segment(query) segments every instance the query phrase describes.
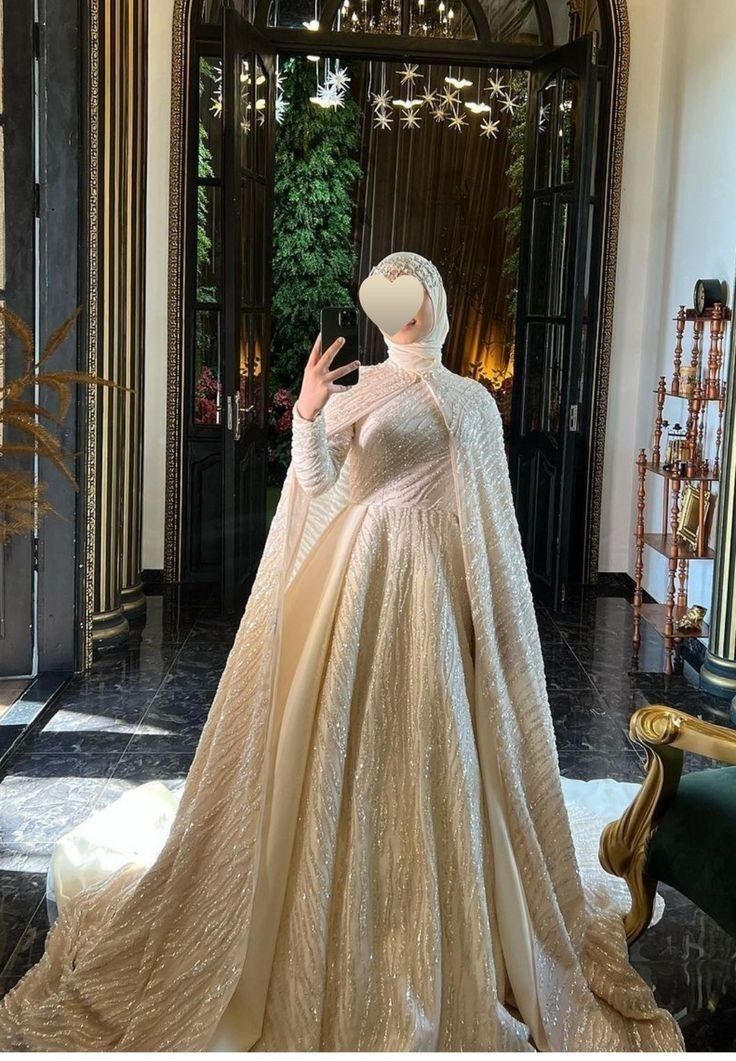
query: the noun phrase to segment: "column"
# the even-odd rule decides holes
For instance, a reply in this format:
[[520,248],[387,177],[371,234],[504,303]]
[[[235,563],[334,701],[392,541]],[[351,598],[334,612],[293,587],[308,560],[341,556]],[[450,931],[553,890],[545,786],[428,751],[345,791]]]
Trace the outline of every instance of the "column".
[[101,376],[115,381],[128,390],[100,387],[90,402],[88,452],[91,463],[88,562],[91,566],[92,597],[91,640],[86,662],[90,662],[92,649],[124,643],[129,631],[129,619],[145,611],[140,575],[143,343],[146,79],[146,0],[102,0],[94,6],[91,25],[90,82],[98,88],[90,103],[91,139],[97,146],[91,193],[96,209],[96,224],[91,224],[90,255],[90,284],[94,293],[90,317],[90,366]]
[[736,696],[736,531],[734,518],[736,506],[736,347],[733,321],[730,328],[730,350],[726,405],[724,413],[724,434],[717,506],[718,510],[712,600],[709,621],[710,632],[708,649],[700,673],[699,687],[704,691],[727,699]]

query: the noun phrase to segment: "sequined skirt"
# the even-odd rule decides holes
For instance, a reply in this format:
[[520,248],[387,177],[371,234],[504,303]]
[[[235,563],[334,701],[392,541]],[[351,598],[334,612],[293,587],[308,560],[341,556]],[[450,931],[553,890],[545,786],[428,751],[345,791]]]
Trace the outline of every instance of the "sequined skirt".
[[253,1050],[486,1050],[494,1044],[494,984],[504,976],[493,913],[489,848],[472,717],[472,626],[457,518],[447,511],[367,505],[346,566],[318,701],[285,900],[268,991],[262,1035]]

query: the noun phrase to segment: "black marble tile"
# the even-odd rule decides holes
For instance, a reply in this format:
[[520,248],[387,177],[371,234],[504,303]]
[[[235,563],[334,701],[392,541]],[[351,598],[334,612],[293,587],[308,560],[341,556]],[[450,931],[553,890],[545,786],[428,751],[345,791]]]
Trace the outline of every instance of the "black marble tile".
[[189,686],[171,685],[157,694],[133,735],[128,748],[128,753],[161,753],[195,748],[198,742],[212,703],[212,696],[205,690]]
[[48,933],[49,927],[45,903],[41,903],[30,922],[26,927],[13,951],[2,970],[2,975],[7,984],[8,991],[32,965],[36,964],[43,954],[45,940]]
[[13,860],[8,854],[0,855],[3,868],[0,868],[0,974],[45,896],[46,875],[45,871],[35,872],[24,870],[23,863],[38,863],[37,859],[16,859],[17,865],[11,867]]
[[542,641],[542,650],[545,672],[546,682],[548,690],[578,690],[582,694],[586,692],[590,693],[594,691],[590,678],[569,646],[563,641]]
[[143,783],[151,780],[178,781],[185,779],[194,755],[194,748],[187,750],[156,753],[147,753],[140,751],[126,753],[116,766],[111,778],[111,782],[128,782]]
[[4,779],[0,788],[0,855],[7,866],[11,856],[35,856],[45,864],[56,839],[85,818],[119,762],[119,755],[50,755],[29,753],[18,759],[12,766],[13,772]]

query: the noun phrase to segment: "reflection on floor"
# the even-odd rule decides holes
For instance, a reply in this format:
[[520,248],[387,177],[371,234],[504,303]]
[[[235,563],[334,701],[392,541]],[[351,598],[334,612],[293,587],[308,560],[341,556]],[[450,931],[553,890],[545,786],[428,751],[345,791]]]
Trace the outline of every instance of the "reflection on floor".
[[6,712],[18,699],[31,683],[32,679],[24,678],[5,678],[0,680],[0,716]]
[[[207,592],[169,589],[162,595],[150,595],[147,621],[127,650],[101,659],[89,675],[75,678],[63,692],[57,713],[27,745],[0,784],[0,994],[5,992],[41,954],[47,926],[44,899],[45,868],[55,838],[132,785],[151,779],[178,780],[185,776],[236,630],[236,623],[222,618]],[[605,775],[636,782],[643,775],[640,757],[627,738],[626,728],[632,710],[647,703],[667,703],[726,725],[725,702],[701,694],[681,676],[667,679],[661,674],[662,640],[643,623],[638,675],[629,676],[631,611],[625,596],[603,588],[579,591],[554,616],[539,605],[538,617],[563,774],[587,778]],[[736,1049],[736,989],[734,982],[736,944],[685,899],[665,888],[665,917],[634,946],[631,960],[655,989],[659,1003],[674,1013],[681,1024],[690,1050]]]

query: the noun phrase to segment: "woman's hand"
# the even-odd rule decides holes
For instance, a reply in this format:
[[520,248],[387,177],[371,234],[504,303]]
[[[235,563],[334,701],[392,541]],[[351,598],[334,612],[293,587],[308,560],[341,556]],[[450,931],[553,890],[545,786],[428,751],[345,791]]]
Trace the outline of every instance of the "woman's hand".
[[348,390],[350,386],[337,384],[334,381],[351,372],[360,365],[359,359],[333,370],[330,369],[331,362],[345,341],[341,336],[323,352],[321,350],[322,336],[320,331],[313,346],[306,365],[301,388],[296,404],[298,412],[305,419],[313,420],[321,409],[325,406],[332,392]]

